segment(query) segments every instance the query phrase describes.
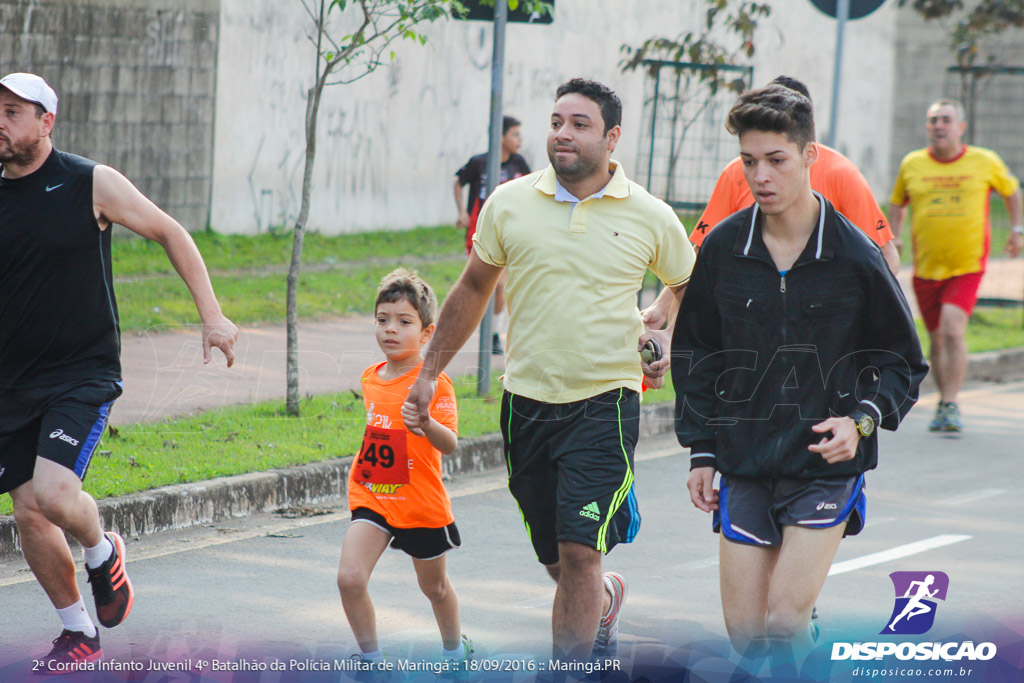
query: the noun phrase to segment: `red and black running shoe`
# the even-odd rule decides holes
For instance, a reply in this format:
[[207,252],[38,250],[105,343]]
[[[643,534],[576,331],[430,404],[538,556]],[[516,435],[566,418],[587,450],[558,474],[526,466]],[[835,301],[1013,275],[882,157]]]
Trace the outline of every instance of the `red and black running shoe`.
[[92,587],[98,621],[105,627],[111,628],[123,622],[130,612],[134,602],[134,592],[124,566],[125,550],[123,539],[116,532],[104,532],[114,548],[110,557],[97,568],[87,568],[88,580]]
[[87,638],[83,632],[64,629],[60,635],[53,641],[53,649],[41,659],[42,667],[36,672],[44,675],[65,674],[77,671],[90,662],[99,660],[103,655],[98,635]]

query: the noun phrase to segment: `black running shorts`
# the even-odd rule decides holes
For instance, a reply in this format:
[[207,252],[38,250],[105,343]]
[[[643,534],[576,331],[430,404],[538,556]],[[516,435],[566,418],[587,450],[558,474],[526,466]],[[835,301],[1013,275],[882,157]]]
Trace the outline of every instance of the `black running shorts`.
[[558,542],[576,542],[606,553],[619,542],[630,543],[640,528],[640,518],[633,490],[633,458],[639,430],[639,395],[623,387],[572,403],[554,404],[541,402],[505,392],[502,403],[501,422],[510,490],[519,505],[525,525],[539,561],[546,565],[558,563]]
[[461,547],[461,538],[455,523],[439,528],[399,528],[391,526],[382,515],[368,508],[359,507],[351,511],[351,522],[369,523],[392,535],[391,547],[403,551],[414,558],[422,560],[436,559],[450,550]]
[[866,513],[866,499],[864,491],[864,474],[858,476],[826,479],[774,479],[744,478],[723,476],[720,483],[719,508],[713,514],[713,531],[722,533],[730,541],[760,546],[778,546],[782,541],[782,527],[789,526],[822,529],[846,523],[844,536],[856,535],[863,529]]
[[32,479],[37,456],[59,464],[75,472],[79,479],[84,479],[90,462],[105,428],[112,404],[122,391],[122,383],[108,380],[90,380],[53,386],[14,390],[0,390],[0,493],[6,493]]

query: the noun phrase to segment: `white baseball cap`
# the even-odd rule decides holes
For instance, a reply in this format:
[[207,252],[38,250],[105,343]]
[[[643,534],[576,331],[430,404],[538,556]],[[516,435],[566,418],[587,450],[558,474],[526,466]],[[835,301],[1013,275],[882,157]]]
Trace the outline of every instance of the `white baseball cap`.
[[28,73],[12,73],[0,79],[0,85],[6,88],[21,98],[40,105],[49,113],[56,114],[58,101],[55,91],[48,85],[44,79],[37,75]]

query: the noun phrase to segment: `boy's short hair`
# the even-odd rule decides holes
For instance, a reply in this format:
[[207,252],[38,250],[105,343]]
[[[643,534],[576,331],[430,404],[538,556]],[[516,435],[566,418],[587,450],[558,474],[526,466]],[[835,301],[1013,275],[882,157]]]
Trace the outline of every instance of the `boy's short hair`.
[[521,122],[514,117],[506,115],[507,116],[503,116],[502,132],[502,136],[508,133],[510,129],[521,126]]
[[579,94],[592,100],[599,106],[604,122],[604,133],[606,134],[614,127],[621,124],[622,110],[622,104],[620,99],[614,91],[600,82],[578,78],[574,78],[560,85],[556,92],[556,101],[567,94]]
[[779,85],[769,85],[763,88],[746,92],[740,96],[730,111],[726,123],[727,131],[739,137],[750,130],[781,133],[802,149],[810,142],[815,141],[815,130],[813,106],[808,98],[792,89]]
[[434,323],[437,315],[438,303],[436,295],[432,289],[415,271],[411,271],[404,268],[397,268],[382,279],[378,288],[374,309],[375,314],[381,303],[394,303],[405,299],[417,312],[424,328]]

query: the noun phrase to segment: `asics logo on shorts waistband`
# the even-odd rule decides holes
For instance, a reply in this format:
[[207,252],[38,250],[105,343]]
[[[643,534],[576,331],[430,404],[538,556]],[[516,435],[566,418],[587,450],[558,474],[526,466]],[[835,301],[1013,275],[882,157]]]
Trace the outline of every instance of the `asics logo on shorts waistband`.
[[58,429],[50,434],[49,439],[58,439],[67,443],[73,446],[79,445],[79,441],[68,435],[64,433],[62,429]]
[[582,516],[588,517],[599,522],[600,518],[600,510],[595,500],[583,508],[579,513]]

